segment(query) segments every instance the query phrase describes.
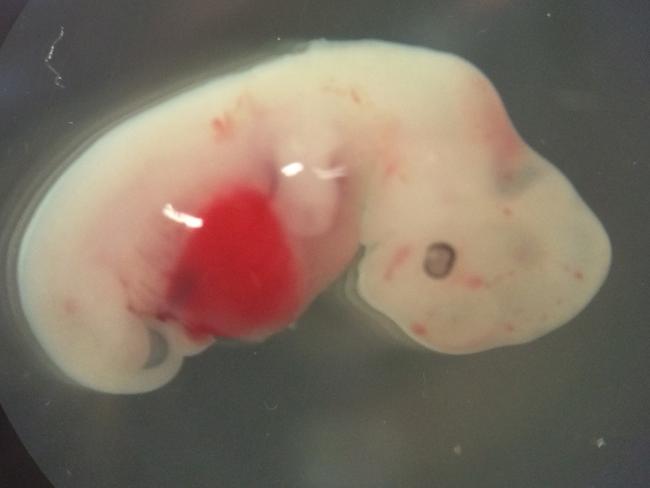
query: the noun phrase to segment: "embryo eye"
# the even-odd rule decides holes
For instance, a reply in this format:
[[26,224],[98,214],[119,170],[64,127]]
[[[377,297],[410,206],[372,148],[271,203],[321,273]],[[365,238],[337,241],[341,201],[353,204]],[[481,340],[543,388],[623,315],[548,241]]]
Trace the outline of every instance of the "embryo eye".
[[428,277],[435,279],[442,279],[449,275],[455,262],[456,254],[452,246],[443,242],[436,242],[427,247],[423,263],[423,268]]

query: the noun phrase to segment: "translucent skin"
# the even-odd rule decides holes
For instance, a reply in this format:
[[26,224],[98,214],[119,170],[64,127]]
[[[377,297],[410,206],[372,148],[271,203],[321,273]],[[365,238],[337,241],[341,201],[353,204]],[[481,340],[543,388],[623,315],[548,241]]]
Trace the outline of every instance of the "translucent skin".
[[[295,322],[318,295],[349,268],[360,248],[363,252],[353,279],[354,302],[378,311],[389,325],[427,348],[448,353],[467,353],[529,341],[569,321],[593,298],[608,272],[611,247],[604,229],[560,171],[526,145],[515,131],[493,86],[475,67],[452,55],[381,42],[313,42],[304,52],[285,56],[243,73],[207,83],[142,112],[103,135],[53,185],[29,226],[21,252],[20,275],[21,296],[27,318],[43,349],[70,378],[93,389],[122,393],[154,390],[175,376],[185,356],[196,354],[218,339],[261,340]],[[166,343],[165,355],[153,362],[155,341]]]

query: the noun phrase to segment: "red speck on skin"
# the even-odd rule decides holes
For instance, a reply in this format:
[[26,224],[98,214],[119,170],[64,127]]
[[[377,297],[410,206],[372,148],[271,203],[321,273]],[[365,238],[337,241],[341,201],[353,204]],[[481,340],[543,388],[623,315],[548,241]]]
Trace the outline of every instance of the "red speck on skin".
[[248,93],[244,93],[238,96],[234,106],[223,113],[219,116],[212,119],[211,124],[215,136],[218,141],[231,138],[236,134],[236,130],[240,127],[254,119],[261,119],[266,117],[266,110],[261,106]]
[[463,282],[466,287],[473,290],[477,290],[485,286],[485,283],[481,276],[475,275],[469,275],[464,278]]
[[513,324],[510,322],[508,322],[503,325],[503,326],[506,331],[512,333],[510,332],[514,332],[515,328]]
[[322,87],[323,92],[332,94],[341,97],[349,98],[351,101],[357,105],[361,104],[363,100],[357,89],[352,87],[348,88],[341,86],[336,85],[334,82],[331,81]]
[[521,163],[518,159],[522,150],[522,144],[519,137],[513,128],[503,108],[500,103],[495,101],[495,105],[487,115],[486,127],[484,135],[488,143],[492,145],[498,160],[503,161],[502,166],[508,173],[517,171]]
[[360,104],[361,102],[361,98],[357,90],[353,88],[351,88],[350,91],[350,96],[354,103],[356,104]]
[[70,316],[76,314],[79,310],[79,304],[74,298],[68,297],[64,300],[63,305],[63,310],[65,314]]
[[508,217],[512,216],[513,212],[512,211],[509,207],[503,207],[502,210],[503,215],[507,217]]
[[427,329],[423,324],[419,323],[415,323],[411,324],[410,328],[413,333],[418,336],[423,336],[427,335],[428,330]]
[[397,248],[390,260],[388,265],[385,270],[383,277],[384,280],[388,281],[392,280],[395,272],[401,267],[411,254],[411,249],[409,245],[404,245]]
[[390,160],[384,167],[383,176],[385,180],[387,180],[393,177],[397,174],[399,168],[399,164],[397,162]]
[[563,263],[562,268],[566,273],[570,274],[577,280],[582,280],[584,279],[584,275],[582,271],[578,268],[574,268],[568,265],[569,264],[564,264]]
[[218,140],[222,140],[231,137],[234,132],[234,122],[231,116],[226,114],[221,117],[214,118],[212,121],[212,127]]
[[466,99],[466,118],[471,125],[470,130],[478,142],[490,148],[493,156],[491,161],[498,176],[508,182],[512,180],[521,167],[521,155],[524,145],[514,129],[501,101],[488,80],[482,77],[477,77],[472,79],[467,89],[468,93]]

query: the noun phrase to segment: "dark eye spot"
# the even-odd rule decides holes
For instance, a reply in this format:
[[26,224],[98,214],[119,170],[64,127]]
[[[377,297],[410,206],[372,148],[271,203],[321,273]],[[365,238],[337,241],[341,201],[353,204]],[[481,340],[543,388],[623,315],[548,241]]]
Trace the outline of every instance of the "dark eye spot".
[[455,262],[456,254],[453,248],[449,244],[442,242],[436,242],[427,247],[423,263],[423,268],[428,277],[435,279],[442,279],[449,275]]

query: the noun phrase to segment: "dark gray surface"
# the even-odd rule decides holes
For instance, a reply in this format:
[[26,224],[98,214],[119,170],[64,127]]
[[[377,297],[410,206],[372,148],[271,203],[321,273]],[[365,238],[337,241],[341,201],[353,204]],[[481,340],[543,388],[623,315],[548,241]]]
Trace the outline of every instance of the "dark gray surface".
[[[614,249],[612,273],[594,302],[570,325],[529,345],[456,358],[397,346],[368,327],[360,315],[331,295],[319,299],[298,329],[251,348],[216,348],[186,363],[179,377],[165,389],[144,396],[112,397],[74,388],[53,378],[34,357],[4,302],[0,343],[0,401],[36,461],[59,487],[474,487],[576,487],[647,486],[650,473],[642,467],[650,446],[650,350],[648,265],[650,192],[648,22],[646,2],[567,1],[346,2],[288,1],[77,1],[31,2],[0,51],[0,204],[5,211],[17,200],[10,193],[51,155],[70,150],[112,114],[180,78],[187,80],[232,56],[234,46],[274,43],[276,38],[376,38],[422,45],[459,54],[476,64],[493,80],[523,138],[566,173],[609,231]],[[43,61],[61,26],[66,29],[52,59],[65,87],[59,88]]]

